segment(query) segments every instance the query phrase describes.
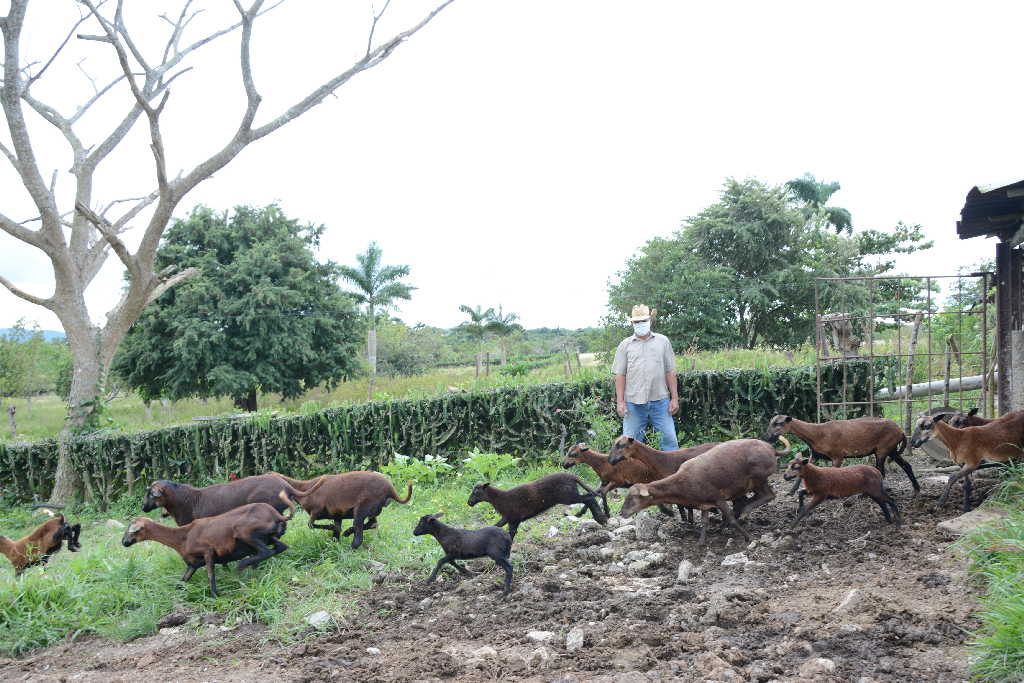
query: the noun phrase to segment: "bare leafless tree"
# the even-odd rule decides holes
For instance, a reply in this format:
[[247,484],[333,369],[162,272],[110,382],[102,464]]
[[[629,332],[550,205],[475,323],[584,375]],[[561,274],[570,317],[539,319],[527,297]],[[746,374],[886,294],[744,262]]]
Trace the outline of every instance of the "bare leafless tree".
[[[9,13],[0,19],[4,46],[0,98],[10,137],[9,144],[0,142],[0,151],[20,178],[39,215],[24,222],[14,221],[0,205],[0,229],[8,235],[43,252],[53,266],[54,290],[49,297],[28,293],[0,274],[0,283],[18,297],[52,311],[62,323],[74,360],[73,379],[51,502],[63,503],[74,495],[77,486],[69,458],[68,438],[86,423],[95,406],[106,373],[121,340],[149,302],[195,273],[193,269],[168,268],[154,273],[155,251],[176,207],[189,192],[231,162],[247,146],[267,136],[316,106],[356,75],[381,63],[454,0],[443,0],[418,23],[382,42],[373,35],[390,0],[372,14],[365,54],[261,125],[255,125],[262,101],[252,71],[251,46],[254,23],[279,2],[266,7],[263,0],[233,0],[238,21],[189,41],[190,23],[202,12],[186,0],[176,15],[161,17],[169,27],[158,64],[145,56],[153,46],[135,40],[125,21],[124,0],[76,0],[80,18],[46,62],[25,62],[21,53],[23,32],[29,0],[10,0]],[[229,139],[190,170],[169,176],[160,121],[175,81],[194,67],[187,63],[207,45],[231,33],[240,37],[240,77],[246,95],[238,126]],[[116,76],[106,83],[93,83],[93,94],[70,115],[34,96],[33,88],[74,39],[99,42],[117,64]],[[99,167],[119,145],[132,139],[128,134],[141,119],[147,127],[155,179],[150,193],[96,206],[94,182]],[[34,149],[29,120],[33,114],[55,127],[71,151],[74,186],[73,205],[60,207],[56,190],[56,171],[47,183]],[[84,294],[112,250],[126,271],[126,285],[122,298],[108,313],[102,327],[91,322]],[[88,145],[79,135],[81,118],[102,100],[105,106],[119,96],[128,97],[121,115],[105,138]],[[133,252],[121,237],[136,219],[146,224]]]

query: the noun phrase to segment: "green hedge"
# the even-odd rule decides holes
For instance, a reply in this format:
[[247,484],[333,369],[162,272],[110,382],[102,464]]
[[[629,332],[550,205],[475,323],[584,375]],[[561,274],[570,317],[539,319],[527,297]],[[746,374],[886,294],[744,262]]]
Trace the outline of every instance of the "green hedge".
[[[101,434],[77,439],[71,444],[73,460],[95,500],[107,500],[123,491],[132,482],[162,478],[199,483],[225,479],[230,472],[242,476],[273,470],[295,475],[380,467],[396,452],[414,456],[458,453],[476,447],[489,451],[526,455],[555,451],[564,425],[571,441],[584,439],[589,425],[582,407],[596,399],[599,409],[613,414],[613,385],[610,379],[505,388],[485,392],[449,394],[428,399],[382,401],[339,407],[307,415],[195,423],[146,432]],[[681,442],[694,442],[760,435],[772,414],[785,413],[812,420],[816,415],[816,379],[814,367],[695,372],[680,374],[680,410],[677,421]],[[58,446],[53,440],[23,445],[0,445],[0,480],[4,498],[20,500],[43,499],[50,491]],[[867,365],[846,366],[847,400],[863,400]],[[828,369],[821,384],[826,401],[838,400],[844,385],[842,369]]]

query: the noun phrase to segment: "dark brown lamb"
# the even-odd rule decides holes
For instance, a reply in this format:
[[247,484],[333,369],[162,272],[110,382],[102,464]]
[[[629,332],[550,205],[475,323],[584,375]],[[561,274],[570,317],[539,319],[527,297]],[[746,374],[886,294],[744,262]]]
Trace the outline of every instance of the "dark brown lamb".
[[[524,521],[540,514],[558,504],[569,505],[582,502],[585,506],[577,516],[581,516],[588,508],[598,523],[605,524],[608,520],[596,502],[597,493],[576,476],[569,473],[556,473],[541,477],[534,481],[505,490],[493,486],[489,483],[476,484],[468,500],[468,506],[473,506],[480,502],[489,502],[501,516],[496,526],[500,527],[508,524],[510,536],[513,540],[520,524]],[[584,489],[587,493],[581,494],[577,487]]]

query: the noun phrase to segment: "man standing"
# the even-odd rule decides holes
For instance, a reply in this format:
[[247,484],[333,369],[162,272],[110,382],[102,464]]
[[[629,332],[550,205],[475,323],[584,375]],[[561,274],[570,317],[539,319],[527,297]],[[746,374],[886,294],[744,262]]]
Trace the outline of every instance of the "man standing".
[[663,335],[650,332],[652,313],[646,305],[635,305],[628,320],[633,324],[634,334],[621,342],[617,347],[612,369],[615,376],[615,386],[618,415],[623,418],[623,434],[643,441],[648,423],[661,435],[660,447],[662,451],[677,450],[678,442],[672,415],[678,411],[678,391],[675,358],[670,341]]

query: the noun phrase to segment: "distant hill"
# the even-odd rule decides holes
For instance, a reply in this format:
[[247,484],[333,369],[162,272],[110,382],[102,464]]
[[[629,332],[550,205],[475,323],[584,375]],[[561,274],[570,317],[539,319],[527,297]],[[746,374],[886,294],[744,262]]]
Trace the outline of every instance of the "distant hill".
[[[48,342],[56,340],[61,340],[65,339],[65,333],[60,331],[42,330],[44,340]],[[0,336],[7,337],[16,331],[11,328],[0,328]]]

